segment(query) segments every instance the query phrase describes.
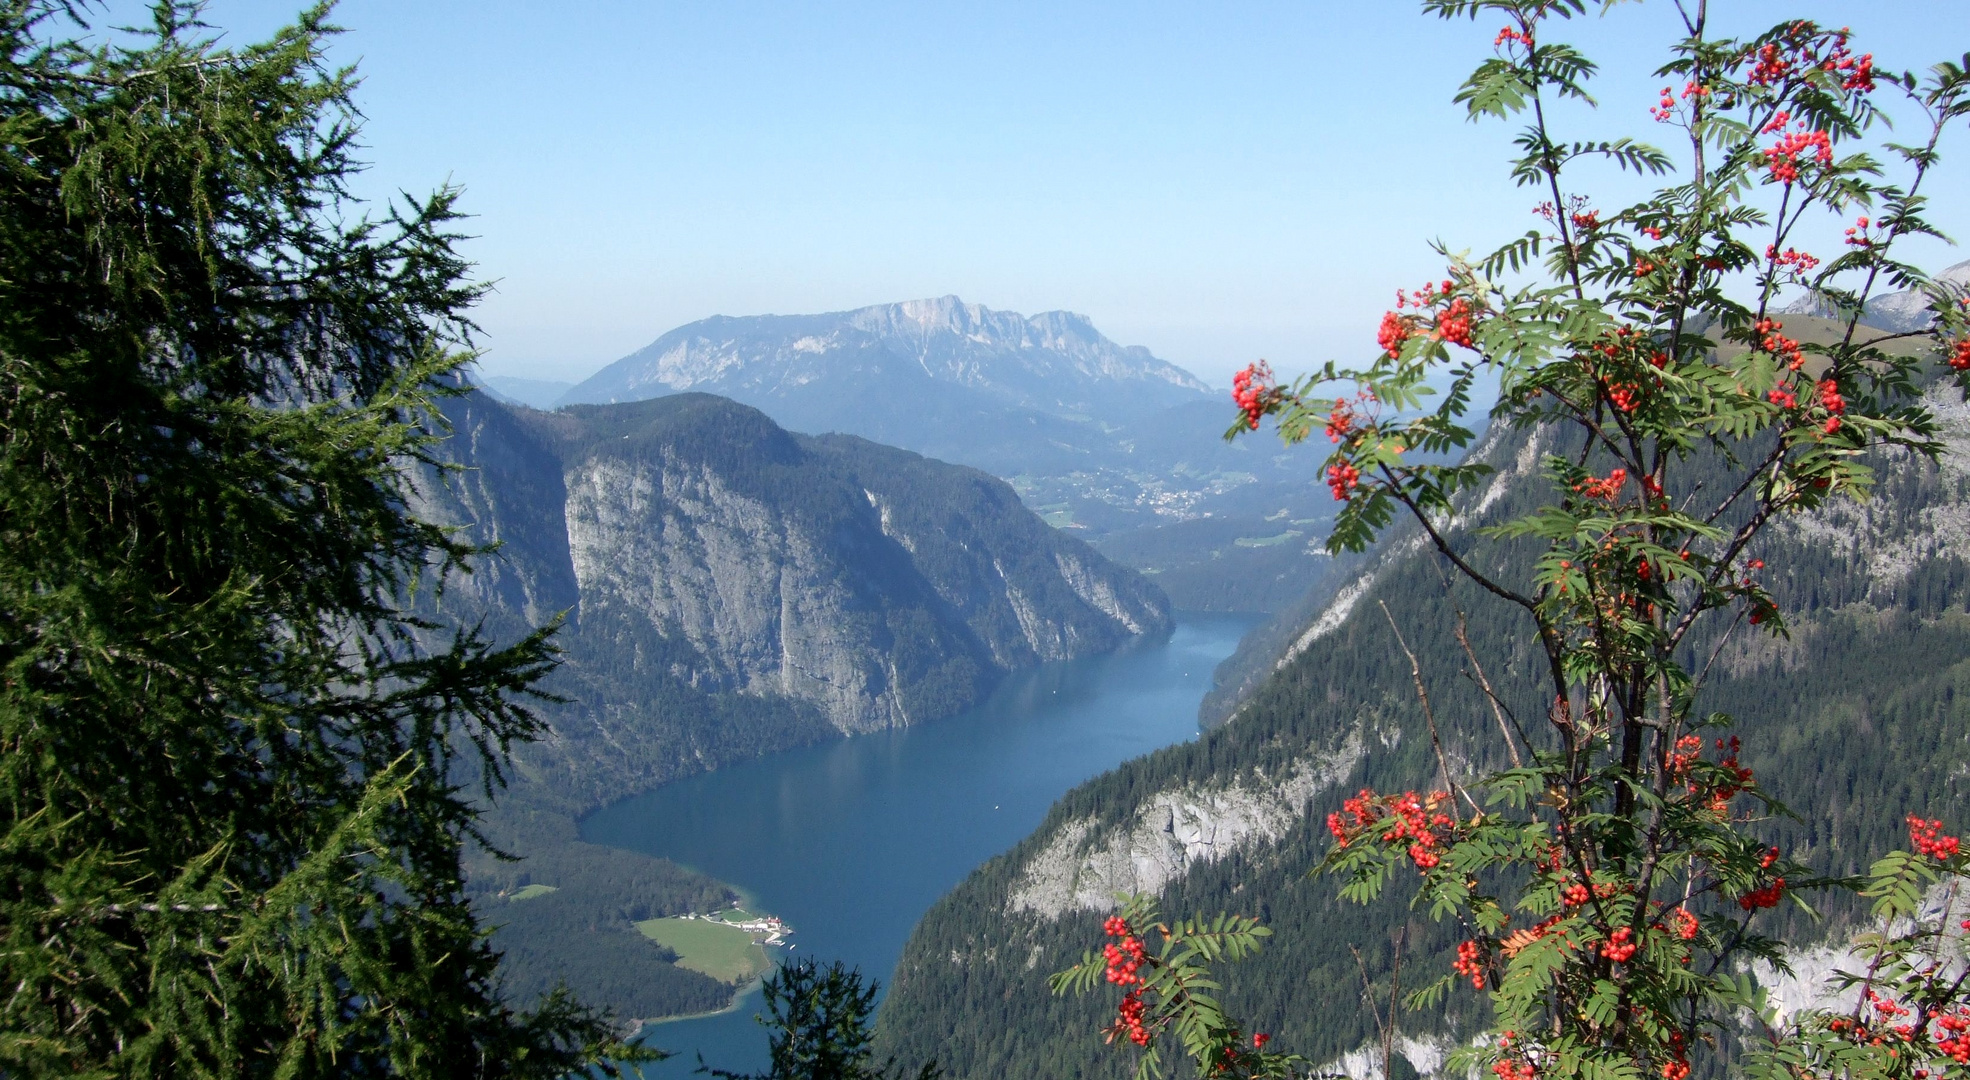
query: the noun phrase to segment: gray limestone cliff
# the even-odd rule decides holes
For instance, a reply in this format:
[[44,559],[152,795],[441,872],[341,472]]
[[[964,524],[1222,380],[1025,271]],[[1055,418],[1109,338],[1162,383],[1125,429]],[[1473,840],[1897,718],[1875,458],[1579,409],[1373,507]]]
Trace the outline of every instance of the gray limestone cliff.
[[439,606],[458,621],[483,621],[494,636],[506,638],[565,613],[565,664],[551,688],[571,701],[550,709],[555,738],[523,754],[523,767],[585,793],[573,801],[591,805],[652,783],[835,733],[854,734],[948,715],[975,703],[1006,670],[1101,652],[1172,626],[1167,602],[1153,585],[1034,517],[1007,484],[986,474],[847,436],[806,437],[787,432],[754,409],[704,393],[546,413],[512,410],[474,392],[447,404],[452,436],[438,448],[455,469],[427,473],[413,494],[414,509],[499,549],[447,578]]

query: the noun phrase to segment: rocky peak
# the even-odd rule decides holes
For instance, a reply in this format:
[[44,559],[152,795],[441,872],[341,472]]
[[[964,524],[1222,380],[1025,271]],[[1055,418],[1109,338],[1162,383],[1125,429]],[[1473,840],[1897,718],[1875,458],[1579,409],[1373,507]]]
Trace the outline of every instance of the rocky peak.
[[1140,347],[1123,347],[1103,336],[1086,316],[1057,310],[1027,317],[945,296],[817,315],[710,318],[673,330],[571,390],[562,403],[629,401],[692,389],[726,394],[765,408],[776,399],[807,401],[859,393],[871,376],[923,378],[984,393],[997,400],[1047,412],[1076,411],[1108,396],[1122,400],[1147,395],[1146,404],[1166,408],[1210,393],[1202,381]]

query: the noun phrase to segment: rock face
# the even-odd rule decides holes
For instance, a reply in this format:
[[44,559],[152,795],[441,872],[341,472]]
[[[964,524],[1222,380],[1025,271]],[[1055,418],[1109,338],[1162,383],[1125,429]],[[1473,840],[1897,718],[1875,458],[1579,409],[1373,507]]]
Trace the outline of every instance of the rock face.
[[1006,903],[1009,909],[1055,920],[1072,910],[1112,911],[1120,894],[1156,893],[1197,866],[1274,844],[1299,824],[1311,799],[1349,776],[1365,751],[1358,730],[1334,754],[1297,761],[1279,777],[1257,771],[1214,784],[1190,785],[1152,795],[1126,822],[1101,829],[1093,816],[1061,824],[1048,834],[1044,846],[1025,863]]
[[1313,528],[1333,512],[1311,455],[1281,455],[1270,439],[1222,440],[1232,412],[1225,396],[1147,350],[1110,341],[1083,315],[1059,311],[1026,316],[943,297],[823,314],[709,318],[674,329],[564,394],[561,404],[629,402],[694,391],[720,394],[760,409],[790,430],[849,434],[981,469],[1014,483],[1023,500],[1056,527],[1071,529],[1112,558],[1151,573],[1182,607],[1200,610],[1263,610],[1301,590],[1325,565],[1307,546]]
[[1167,603],[1153,586],[1036,519],[1005,484],[981,473],[848,437],[807,438],[786,432],[755,410],[711,395],[691,394],[638,403],[516,414],[475,393],[450,409],[454,436],[445,446],[463,470],[418,490],[419,510],[504,546],[472,574],[453,576],[445,602],[457,611],[482,613],[503,626],[533,626],[570,611],[569,666],[596,677],[580,690],[575,713],[633,712],[638,688],[657,681],[672,690],[786,703],[819,715],[838,733],[864,732],[947,714],[973,703],[1007,669],[1113,649],[1129,637],[1170,627]]

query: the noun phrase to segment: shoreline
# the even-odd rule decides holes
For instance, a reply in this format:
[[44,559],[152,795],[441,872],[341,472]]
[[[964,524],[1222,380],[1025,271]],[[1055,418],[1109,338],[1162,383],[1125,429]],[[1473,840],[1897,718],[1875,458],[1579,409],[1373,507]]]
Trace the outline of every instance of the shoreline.
[[632,1038],[640,1040],[650,1029],[673,1023],[708,1018],[723,1015],[737,1011],[742,1000],[753,993],[763,984],[764,976],[757,976],[747,983],[734,989],[733,994],[727,1005],[715,1010],[650,1019],[633,1019],[625,1023],[637,1025]]

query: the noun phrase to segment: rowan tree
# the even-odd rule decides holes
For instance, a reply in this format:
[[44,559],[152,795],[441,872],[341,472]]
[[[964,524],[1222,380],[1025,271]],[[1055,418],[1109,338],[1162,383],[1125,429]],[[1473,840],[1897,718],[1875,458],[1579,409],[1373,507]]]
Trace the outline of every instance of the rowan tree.
[[[1911,849],[1884,854],[1864,881],[1830,880],[1759,837],[1761,824],[1784,807],[1741,763],[1730,718],[1701,707],[1708,666],[1733,635],[1785,633],[1754,544],[1776,520],[1869,492],[1872,451],[1935,457],[1942,449],[1925,395],[1940,384],[1970,395],[1970,322],[1963,293],[1897,258],[1902,240],[1932,234],[1922,190],[1946,135],[1970,117],[1970,56],[1919,76],[1882,70],[1847,29],[1790,19],[1748,39],[1714,36],[1705,0],[1669,4],[1682,32],[1644,109],[1665,145],[1629,138],[1565,138],[1553,121],[1555,101],[1590,103],[1594,62],[1563,40],[1566,20],[1606,7],[1577,0],[1424,0],[1426,12],[1503,24],[1457,98],[1473,119],[1521,118],[1511,174],[1535,201],[1536,227],[1487,256],[1445,255],[1442,278],[1396,295],[1367,365],[1326,368],[1287,387],[1256,364],[1237,378],[1235,437],[1272,416],[1289,443],[1323,433],[1333,447],[1324,474],[1340,509],[1329,549],[1359,551],[1406,517],[1448,570],[1515,612],[1537,659],[1533,685],[1495,688],[1482,657],[1467,655],[1512,767],[1477,778],[1460,776],[1439,749],[1439,774],[1402,793],[1358,792],[1327,817],[1334,842],[1321,867],[1356,901],[1413,881],[1417,906],[1465,932],[1451,970],[1410,998],[1421,1009],[1462,985],[1489,996],[1492,1029],[1449,1061],[1450,1070],[1485,1067],[1502,1079],[1683,1080],[1700,1064],[1774,1078],[1970,1076],[1962,850],[1940,820],[1910,817]],[[1249,1043],[1212,997],[1211,964],[1257,946],[1265,928],[1250,922],[1162,924],[1140,899],[1111,921],[1109,950],[1056,977],[1056,989],[1089,989],[1103,976],[1127,987],[1110,1039],[1144,1045],[1143,1073],[1160,1071],[1155,1041],[1170,1032],[1206,1076],[1299,1075],[1305,1062]],[[1788,943],[1772,935],[1767,909],[1845,887],[1873,897],[1880,927],[1856,941],[1860,965],[1835,982],[1852,1007],[1777,1013],[1745,971],[1750,960],[1783,961]],[[1451,525],[1495,470],[1465,454],[1475,442],[1474,394],[1488,380],[1498,387],[1488,424],[1539,432],[1548,497],[1534,512],[1458,536]],[[1868,301],[1893,288],[1925,295],[1932,322],[1919,332],[1884,332],[1862,322]],[[1651,196],[1624,205],[1595,199],[1591,171],[1604,165],[1663,182]],[[1833,321],[1830,335],[1788,331],[1778,300],[1803,289]],[[1802,252],[1804,222],[1845,224],[1840,251]],[[1736,1045],[1735,1061],[1702,1057]]]

